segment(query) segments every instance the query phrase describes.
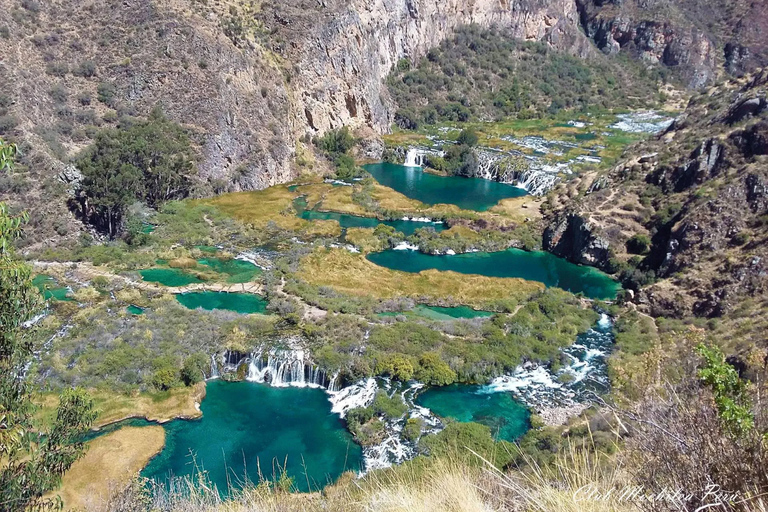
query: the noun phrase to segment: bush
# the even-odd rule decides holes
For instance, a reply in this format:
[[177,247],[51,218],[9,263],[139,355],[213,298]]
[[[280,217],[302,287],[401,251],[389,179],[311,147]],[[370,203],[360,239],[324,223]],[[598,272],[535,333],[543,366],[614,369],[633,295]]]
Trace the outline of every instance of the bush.
[[448,385],[456,381],[457,375],[440,357],[437,353],[432,352],[428,352],[423,354],[419,360],[419,366],[416,370],[414,375],[417,380],[426,384],[440,386]]
[[113,105],[115,97],[117,93],[117,89],[112,83],[106,82],[100,82],[97,87],[97,99],[101,102],[109,106]]
[[648,252],[650,248],[651,244],[651,240],[647,235],[641,234],[636,234],[631,237],[626,243],[627,251],[632,254],[644,254]]
[[167,366],[157,369],[153,374],[151,380],[153,386],[160,391],[166,391],[176,386],[179,381],[179,373],[173,366]]
[[76,68],[73,72],[76,76],[86,77],[86,78],[95,76],[96,72],[96,66],[94,62],[89,60],[81,62]]
[[185,385],[190,386],[202,381],[205,378],[206,370],[209,369],[210,362],[207,356],[201,352],[188,357],[185,361],[180,373],[181,379]]
[[64,77],[69,72],[69,68],[67,64],[63,62],[52,62],[47,64],[46,69],[46,73],[55,76],[60,77]]

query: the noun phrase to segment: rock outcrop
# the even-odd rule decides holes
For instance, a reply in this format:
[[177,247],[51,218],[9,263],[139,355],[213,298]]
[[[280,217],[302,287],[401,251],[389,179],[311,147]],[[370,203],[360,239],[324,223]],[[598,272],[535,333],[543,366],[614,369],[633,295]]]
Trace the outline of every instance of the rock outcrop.
[[[595,257],[613,257],[612,266],[625,262],[621,274],[625,285],[634,291],[635,301],[653,315],[672,316],[733,317],[748,298],[756,304],[768,297],[768,231],[764,218],[768,207],[768,110],[763,106],[768,93],[768,72],[760,72],[751,78],[714,88],[693,98],[686,110],[667,132],[634,148],[617,167],[594,179],[590,184],[601,183],[602,187],[583,184],[583,194],[570,194],[578,199],[551,217],[544,239],[546,248],[573,261],[587,263]],[[648,251],[638,254],[628,254],[627,241],[633,237],[642,237],[650,242]],[[600,232],[602,251],[595,252],[591,243],[595,232]]]
[[467,24],[500,28],[514,38],[549,42],[554,47],[583,57],[591,51],[590,43],[578,30],[578,13],[573,0],[519,0],[515,1],[483,0],[468,3],[461,0],[395,0],[353,1],[329,0],[323,2],[321,8],[308,7],[303,1],[282,2],[265,7],[260,19],[285,42],[279,49],[282,57],[291,62],[291,87],[294,92],[294,120],[298,129],[313,134],[342,126],[358,127],[366,125],[386,133],[392,124],[394,111],[383,80],[402,58],[416,60],[453,33],[456,27]]
[[554,219],[545,230],[543,237],[543,245],[544,249],[575,263],[604,268],[607,264],[610,255],[609,250],[610,243],[598,234],[595,226],[590,224],[586,218],[574,213],[567,212],[559,215]]

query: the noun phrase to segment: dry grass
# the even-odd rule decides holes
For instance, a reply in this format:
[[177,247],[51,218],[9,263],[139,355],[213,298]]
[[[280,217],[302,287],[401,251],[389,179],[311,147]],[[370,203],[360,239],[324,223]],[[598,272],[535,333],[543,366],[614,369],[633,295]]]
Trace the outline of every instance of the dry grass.
[[[99,414],[94,426],[99,427],[131,417],[143,417],[150,421],[166,422],[178,417],[189,418],[195,418],[201,415],[196,404],[200,403],[205,395],[205,383],[200,383],[192,387],[176,388],[165,392],[151,393],[138,393],[134,395],[125,395],[113,392],[93,389],[89,390]],[[58,394],[50,393],[42,396],[38,402],[40,406],[38,417],[45,423],[51,422],[55,416],[58,405]]]
[[286,229],[298,230],[304,227],[307,222],[297,217],[292,205],[293,200],[301,194],[291,191],[285,186],[275,186],[263,190],[225,194],[202,202],[217,208],[224,213],[235,218],[258,227],[264,227],[269,221],[273,221],[279,226]]
[[540,209],[543,197],[527,196],[503,199],[488,211],[491,213],[502,215],[518,222],[524,222],[526,218],[533,220],[537,220],[543,218]]
[[373,295],[383,298],[399,296],[435,298],[452,298],[460,303],[481,307],[488,302],[501,299],[516,300],[521,303],[532,294],[544,288],[542,284],[514,278],[496,278],[430,270],[415,274],[396,271],[384,268],[371,263],[360,254],[354,254],[342,249],[329,249],[319,248],[303,259],[297,276],[311,283],[320,286],[329,286],[349,295]]
[[66,510],[93,510],[110,497],[111,490],[119,490],[127,485],[152,457],[162,450],[165,440],[165,431],[160,425],[147,427],[125,427],[88,443],[88,449],[85,456],[73,464],[69,471],[64,475],[61,488],[57,494],[62,498]]

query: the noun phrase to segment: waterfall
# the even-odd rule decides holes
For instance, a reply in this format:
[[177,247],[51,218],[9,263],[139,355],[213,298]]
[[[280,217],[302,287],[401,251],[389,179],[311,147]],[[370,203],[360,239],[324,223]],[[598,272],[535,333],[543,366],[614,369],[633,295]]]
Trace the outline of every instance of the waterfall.
[[532,195],[544,195],[556,185],[560,180],[557,174],[561,172],[568,172],[568,164],[558,165],[546,165],[530,157],[525,157],[525,167],[520,164],[521,159],[509,157],[522,157],[523,155],[517,152],[511,153],[482,149],[476,151],[478,165],[475,176],[481,178],[504,183],[512,184],[525,190]]
[[404,165],[410,167],[422,167],[423,161],[423,156],[417,148],[409,148],[406,154],[406,157]]
[[[554,372],[544,366],[527,363],[518,367],[514,372],[497,378],[482,388],[481,393],[512,392],[525,404],[535,408],[541,408],[570,406],[576,403],[588,403],[592,392],[604,392],[609,386],[606,359],[613,343],[612,322],[608,315],[602,314],[596,326],[578,337],[574,344],[562,350],[563,354],[570,358],[571,362]],[[565,374],[568,378],[563,380]]]
[[254,382],[267,383],[275,387],[285,387],[289,386],[302,387],[313,387],[324,388],[329,382],[325,371],[313,363],[303,350],[270,350],[266,354],[260,351],[251,355],[246,380]]
[[212,379],[216,379],[220,377],[220,375],[217,363],[216,364],[215,354],[211,354],[211,362],[210,375],[209,380]]

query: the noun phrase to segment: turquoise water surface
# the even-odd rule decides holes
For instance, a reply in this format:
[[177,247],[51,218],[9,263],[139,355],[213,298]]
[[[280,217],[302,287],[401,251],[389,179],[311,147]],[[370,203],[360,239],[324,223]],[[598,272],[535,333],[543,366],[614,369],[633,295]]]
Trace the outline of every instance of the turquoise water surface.
[[217,309],[233,311],[243,314],[266,313],[267,301],[258,295],[245,293],[235,293],[207,291],[178,294],[176,296],[177,300],[183,305],[189,309],[193,309],[202,308],[206,310],[212,310]]
[[272,480],[284,470],[293,480],[295,486],[302,491],[317,490],[338,478],[346,470],[360,471],[362,462],[361,450],[347,431],[342,420],[330,411],[330,404],[324,391],[311,388],[276,388],[249,382],[236,382],[210,381],[206,388],[206,396],[201,405],[203,417],[197,421],[176,420],[164,425],[166,432],[166,445],[162,452],[152,459],[141,475],[163,483],[171,476],[187,476],[195,474],[195,468],[204,469],[221,494],[226,494],[230,483],[239,488],[245,480],[258,483],[261,475],[266,479]]
[[521,188],[508,184],[476,178],[467,178],[451,176],[447,177],[426,173],[420,168],[387,163],[377,163],[363,166],[380,184],[393,189],[409,197],[430,205],[439,204],[453,204],[465,209],[480,211],[488,210],[503,199],[523,196],[528,193]]
[[338,222],[342,228],[376,228],[380,223],[392,227],[408,236],[412,235],[417,229],[427,228],[431,228],[437,231],[442,231],[447,227],[441,222],[437,223],[431,222],[419,222],[407,220],[380,220],[376,218],[357,216],[332,212],[323,212],[312,210],[304,210],[301,214],[301,218],[308,220],[334,220]]
[[431,388],[419,395],[416,401],[418,405],[428,408],[440,417],[453,419],[462,422],[476,422],[490,427],[492,435],[499,440],[513,441],[523,436],[530,428],[530,413],[527,407],[514,399],[511,393],[481,393],[482,386],[475,386],[455,384],[451,386]]
[[198,260],[199,264],[206,266],[217,272],[229,275],[227,282],[232,283],[244,283],[249,282],[259,275],[263,273],[261,268],[249,262],[241,260],[233,259],[206,258]]
[[165,286],[174,287],[178,287],[196,283],[204,282],[195,276],[180,269],[166,268],[152,268],[139,271],[143,281],[150,282],[154,282]]
[[391,269],[415,273],[430,269],[436,269],[442,271],[453,271],[465,274],[476,274],[493,277],[511,277],[540,282],[550,287],[557,287],[597,299],[614,299],[621,285],[609,276],[591,267],[580,266],[546,252],[529,252],[517,249],[488,253],[473,253],[435,256],[409,250],[390,250],[368,254],[367,259],[376,264]]

